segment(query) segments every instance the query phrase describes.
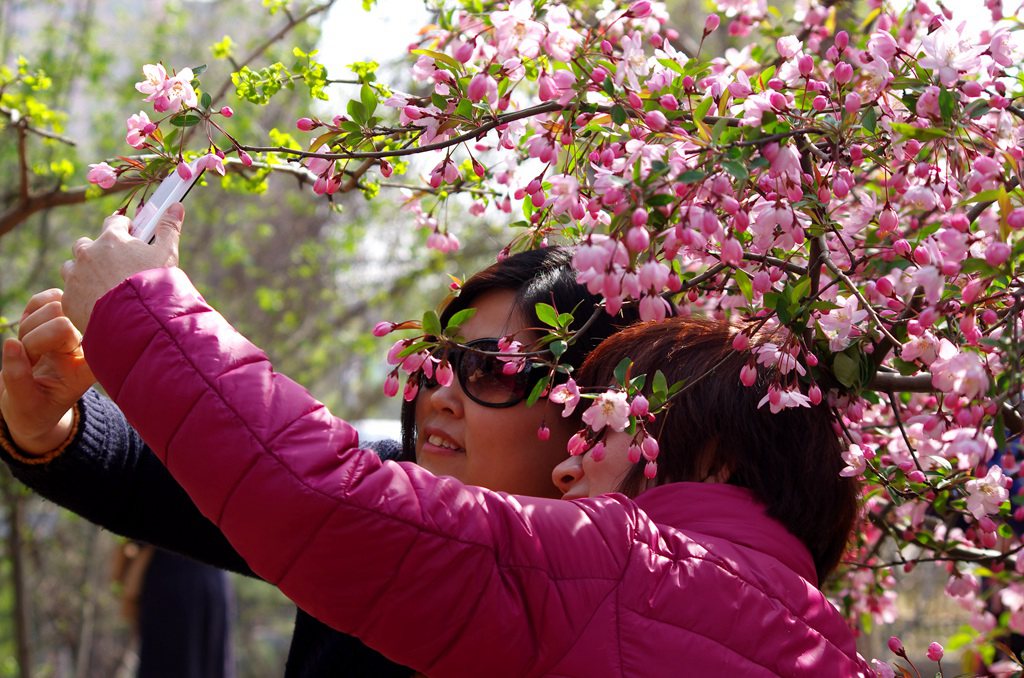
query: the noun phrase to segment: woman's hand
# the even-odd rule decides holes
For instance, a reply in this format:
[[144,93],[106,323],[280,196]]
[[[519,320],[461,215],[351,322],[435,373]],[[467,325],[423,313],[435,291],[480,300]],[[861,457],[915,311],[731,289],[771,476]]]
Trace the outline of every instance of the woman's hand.
[[123,280],[139,272],[155,268],[176,266],[178,261],[178,244],[184,211],[179,203],[168,208],[157,227],[153,244],[147,244],[129,235],[130,220],[123,216],[115,215],[105,219],[102,234],[94,241],[88,238],[80,238],[72,248],[74,259],[65,262],[60,272],[66,283],[62,302],[64,313],[83,334],[96,301]]
[[14,442],[24,451],[31,454],[43,454],[56,448],[70,435],[72,422],[71,408],[95,380],[84,358],[81,346],[81,335],[62,311],[60,289],[50,289],[33,296],[28,303],[19,324],[19,337],[4,342],[0,380],[0,411]]

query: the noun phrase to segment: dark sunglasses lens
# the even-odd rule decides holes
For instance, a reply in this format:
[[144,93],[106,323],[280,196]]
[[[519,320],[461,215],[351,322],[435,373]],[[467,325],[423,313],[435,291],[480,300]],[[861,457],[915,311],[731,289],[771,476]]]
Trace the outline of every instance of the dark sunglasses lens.
[[[494,356],[485,355],[474,351],[467,350],[460,355],[459,375],[462,386],[471,397],[486,404],[501,405],[514,403],[526,397],[527,381],[527,374],[526,370],[509,374],[504,373],[505,362]],[[483,350],[495,350],[497,346],[491,347],[477,346]]]

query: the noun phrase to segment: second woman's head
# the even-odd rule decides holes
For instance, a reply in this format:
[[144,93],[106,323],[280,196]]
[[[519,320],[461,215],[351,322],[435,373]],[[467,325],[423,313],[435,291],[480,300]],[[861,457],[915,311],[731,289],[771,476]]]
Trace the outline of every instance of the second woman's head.
[[[404,404],[402,417],[404,454],[437,475],[450,475],[464,482],[506,492],[536,496],[559,496],[550,479],[551,469],[566,457],[566,444],[579,423],[561,418],[559,409],[542,398],[530,407],[524,402],[536,375],[544,370],[528,368],[511,376],[502,374],[503,363],[497,358],[456,350],[448,354],[457,376],[449,387],[423,382],[414,402]],[[497,351],[497,339],[509,337],[528,347],[544,335],[534,307],[540,302],[553,306],[559,313],[572,312],[575,318],[571,328],[578,329],[590,320],[600,299],[577,282],[570,251],[558,247],[515,254],[472,276],[441,314],[442,326],[460,310],[475,308],[473,316],[461,325],[460,334],[468,346],[485,351]],[[601,310],[560,359],[565,364],[577,366],[599,342],[635,318],[628,311],[613,319]],[[543,424],[549,432],[546,441],[537,432]]]

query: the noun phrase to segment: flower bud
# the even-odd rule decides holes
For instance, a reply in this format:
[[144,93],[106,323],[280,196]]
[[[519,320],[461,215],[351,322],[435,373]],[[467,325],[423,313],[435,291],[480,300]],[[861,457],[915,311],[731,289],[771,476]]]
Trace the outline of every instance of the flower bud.
[[889,649],[894,653],[901,656],[905,654],[905,650],[903,645],[900,639],[896,636],[891,636],[889,639],[887,644]]
[[704,33],[706,35],[713,33],[720,26],[720,17],[716,14],[710,14],[705,18]]
[[938,662],[943,658],[944,652],[943,646],[937,642],[933,642],[929,644],[927,651],[927,658],[932,661]]
[[296,120],[296,126],[299,130],[304,131],[311,131],[315,129],[319,126],[319,123],[308,117],[304,117]]
[[233,117],[234,113],[233,109],[229,106],[225,106],[220,109],[220,114],[227,118]]
[[847,62],[841,62],[836,65],[833,76],[837,83],[841,84],[845,84],[851,81],[853,77],[853,66]]

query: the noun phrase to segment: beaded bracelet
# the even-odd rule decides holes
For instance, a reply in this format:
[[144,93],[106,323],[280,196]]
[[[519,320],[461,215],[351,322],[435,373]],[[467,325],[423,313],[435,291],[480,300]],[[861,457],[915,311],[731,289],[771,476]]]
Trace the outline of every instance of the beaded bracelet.
[[60,455],[71,444],[78,432],[81,419],[80,410],[80,404],[76,403],[72,410],[72,421],[71,430],[67,438],[56,448],[40,455],[29,454],[18,448],[11,436],[5,421],[0,416],[0,447],[21,464],[35,465],[48,463]]

